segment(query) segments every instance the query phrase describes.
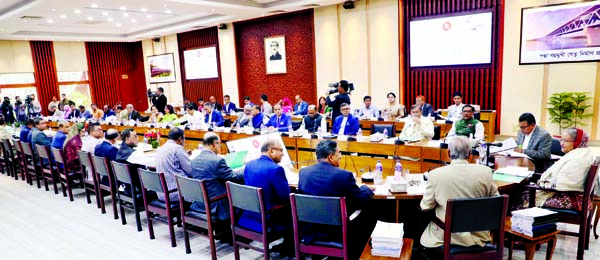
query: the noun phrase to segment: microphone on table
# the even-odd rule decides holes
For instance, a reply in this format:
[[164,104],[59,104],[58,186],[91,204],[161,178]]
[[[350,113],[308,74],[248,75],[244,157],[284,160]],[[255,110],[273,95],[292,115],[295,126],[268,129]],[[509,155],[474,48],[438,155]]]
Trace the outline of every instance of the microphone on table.
[[484,144],[488,147],[492,146],[501,147],[503,146],[503,143],[495,143],[487,142]]

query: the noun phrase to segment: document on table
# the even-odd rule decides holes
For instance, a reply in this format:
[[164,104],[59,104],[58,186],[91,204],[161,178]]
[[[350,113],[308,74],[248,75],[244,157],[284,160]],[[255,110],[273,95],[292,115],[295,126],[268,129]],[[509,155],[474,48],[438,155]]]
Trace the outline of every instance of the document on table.
[[509,138],[501,142],[502,144],[502,146],[501,147],[493,146],[490,147],[490,154],[497,153],[504,151],[512,150],[518,147],[516,142],[514,138]]

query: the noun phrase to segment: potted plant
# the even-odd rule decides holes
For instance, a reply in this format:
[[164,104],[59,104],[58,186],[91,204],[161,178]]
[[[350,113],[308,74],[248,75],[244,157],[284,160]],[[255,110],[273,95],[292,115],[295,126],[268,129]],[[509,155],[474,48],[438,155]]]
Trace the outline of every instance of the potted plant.
[[585,119],[594,116],[591,114],[586,114],[586,109],[592,106],[586,103],[591,99],[586,92],[558,92],[549,97],[547,109],[550,115],[550,121],[559,125],[559,133],[562,133],[562,129],[586,125],[584,122]]

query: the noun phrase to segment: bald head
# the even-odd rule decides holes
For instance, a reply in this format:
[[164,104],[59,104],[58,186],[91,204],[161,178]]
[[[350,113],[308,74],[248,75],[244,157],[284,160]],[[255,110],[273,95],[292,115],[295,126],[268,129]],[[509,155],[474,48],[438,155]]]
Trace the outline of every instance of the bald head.
[[110,129],[108,129],[105,133],[105,139],[110,142],[113,143],[114,143],[118,140],[119,134],[119,133],[116,129],[112,128]]

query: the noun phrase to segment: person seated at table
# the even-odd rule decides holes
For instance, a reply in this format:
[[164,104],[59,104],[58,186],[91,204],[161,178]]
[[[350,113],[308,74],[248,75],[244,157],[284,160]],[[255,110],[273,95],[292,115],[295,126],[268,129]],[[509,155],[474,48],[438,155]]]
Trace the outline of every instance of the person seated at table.
[[230,97],[229,95],[225,95],[223,99],[224,99],[223,110],[226,114],[231,114],[235,112],[237,107],[236,108],[236,104],[232,102],[230,102]]
[[102,120],[106,121],[107,118],[112,116],[116,116],[117,115],[109,106],[105,104],[103,107],[104,115],[102,116]]
[[339,136],[346,135],[356,135],[360,126],[359,123],[359,119],[351,114],[350,111],[351,109],[349,104],[343,103],[340,107],[341,115],[337,117],[334,121],[332,129],[332,134],[341,135]]
[[25,122],[24,127],[22,127],[22,128],[19,135],[20,137],[20,141],[23,142],[31,143],[31,139],[29,139],[29,134],[33,126],[33,119],[27,119]]
[[284,113],[283,113],[281,105],[277,104],[273,105],[274,114],[266,124],[265,126],[269,127],[270,130],[276,129],[280,132],[288,132],[288,130],[292,125],[290,116]]
[[264,117],[262,113],[261,112],[261,106],[257,105],[256,104],[253,108],[251,116],[252,123],[252,127],[256,129],[260,129],[264,122]]
[[523,113],[519,118],[519,130],[516,142],[518,146],[514,151],[526,154],[528,156],[533,159],[534,163],[538,165],[551,158],[552,137],[546,130],[536,125],[536,120],[533,114],[529,113]]
[[239,128],[249,125],[250,121],[252,117],[252,110],[253,110],[252,106],[248,105],[244,106],[244,112],[239,114],[237,119],[232,125],[232,127],[241,127]]
[[[155,158],[156,162],[156,168],[157,172],[164,172],[168,191],[177,188],[175,175],[187,176],[192,172],[191,161],[184,147],[185,137],[182,129],[176,127],[169,130],[168,141],[163,144],[157,151]],[[169,194],[170,201],[179,201],[177,191]],[[158,198],[163,201],[164,195],[165,194],[159,193]]]
[[80,115],[81,113],[79,109],[78,110],[76,106],[73,102],[72,104],[69,104],[70,109],[70,113],[68,115],[66,119],[75,119],[80,118]]
[[161,121],[164,115],[160,112],[159,112],[158,108],[154,105],[152,105],[151,107],[151,111],[148,122],[149,121],[151,123],[156,123]]
[[[448,153],[451,159],[451,164],[431,171],[425,192],[419,206],[424,210],[435,210],[435,216],[444,223],[446,214],[446,207],[448,199],[467,198],[478,198],[495,196],[499,195],[496,184],[492,176],[492,170],[488,167],[481,165],[468,163],[469,154],[471,150],[469,139],[462,136],[449,139],[448,149]],[[472,232],[452,233],[451,238],[452,244],[466,247],[473,246],[483,246],[492,240],[489,231],[482,232]],[[431,221],[423,233],[420,241],[423,246],[427,248],[436,248],[443,245],[444,230]]]
[[474,112],[474,108],[470,105],[464,105],[462,112],[462,118],[454,122],[448,134],[449,137],[454,136],[464,136],[476,140],[483,140],[484,136],[484,127],[482,123],[473,117]]
[[118,121],[127,120],[129,115],[128,116],[128,111],[123,109],[123,107],[121,105],[117,105],[115,109]]
[[179,120],[186,121],[187,121],[187,124],[193,126],[198,126],[202,125],[204,121],[203,118],[203,114],[197,110],[196,106],[194,104],[190,104],[186,109],[187,113]]
[[29,134],[30,136],[31,134],[31,143],[34,151],[37,155],[37,149],[35,149],[35,145],[41,145],[46,146],[50,145],[52,141],[52,137],[48,137],[44,131],[48,130],[47,121],[44,119],[39,117],[35,119],[34,120],[34,126]]
[[[82,123],[71,125],[68,129],[68,133],[63,147],[64,157],[66,164],[66,168],[68,172],[78,172],[81,166],[78,153],[82,148],[82,141],[81,137],[84,132],[84,124]],[[88,178],[91,179],[91,177]]]
[[86,110],[85,106],[81,105],[79,105],[79,112],[80,110],[79,117],[77,118],[82,119],[86,119],[84,120],[90,119],[92,118],[92,114],[88,111]]
[[[559,192],[562,191],[574,191],[583,192],[589,169],[594,161],[594,154],[587,146],[589,137],[582,129],[576,128],[568,128],[563,132],[561,140],[561,149],[565,154],[562,158],[549,167],[541,176],[538,182],[540,186],[557,190],[558,192],[554,192],[538,190],[536,193],[535,206],[540,207],[567,209],[581,211],[583,199],[582,196]],[[517,206],[510,209],[519,209],[529,207],[529,190],[526,190]]]
[[214,109],[213,104],[209,102],[208,102],[204,104],[204,109],[205,113],[206,113],[204,117],[205,121],[203,121],[207,124],[211,125],[215,124],[217,127],[221,127],[224,125],[224,121],[222,116],[221,113]]
[[300,96],[301,95],[296,95],[295,98],[296,103],[293,107],[293,115],[306,115],[307,113],[308,104],[304,101],[302,99]]
[[97,145],[98,145],[103,141],[103,137],[104,133],[99,123],[92,123],[87,126],[88,135],[82,138],[83,147],[82,145],[82,151],[87,152],[94,154],[95,149]]
[[416,104],[421,107],[422,114],[426,117],[430,117],[433,112],[433,108],[432,105],[425,102],[425,97],[421,95],[420,95],[416,97]]
[[[156,167],[156,162],[154,158],[145,155],[143,149],[135,149],[138,145],[138,139],[137,134],[133,128],[129,128],[122,131],[121,136],[122,142],[120,146],[116,157],[116,161],[122,163],[130,163],[130,171],[134,177],[132,179],[133,184],[137,189],[141,189],[141,185],[139,181],[138,172],[138,168]],[[125,190],[126,194],[131,194],[131,187],[129,184],[125,184]]]
[[51,147],[53,148],[62,149],[67,136],[67,132],[69,128],[69,124],[67,122],[61,121],[58,124],[58,128],[56,133],[52,139]]
[[55,107],[55,110],[52,116],[57,119],[62,120],[60,119],[64,119],[64,105],[63,107],[60,103],[56,109]]
[[103,118],[104,114],[104,112],[102,110],[98,109],[97,105],[92,103],[90,106],[92,111],[92,119],[98,121]]
[[360,118],[365,118],[370,119],[374,117],[379,117],[379,110],[376,106],[372,104],[372,100],[371,96],[366,95],[363,99],[363,101],[364,105],[359,109],[359,114]]
[[248,96],[244,96],[243,100],[244,104],[245,107],[245,105],[249,105],[253,106],[255,104],[250,100],[252,99]]
[[[261,145],[261,151],[262,155],[258,158],[247,163],[244,169],[244,183],[249,186],[262,188],[265,206],[267,210],[285,205],[288,209],[279,209],[272,214],[268,214],[267,218],[268,226],[276,232],[285,232],[283,243],[273,247],[271,251],[280,252],[288,256],[294,255],[294,240],[293,236],[291,212],[289,208],[289,200],[290,188],[283,167],[277,164],[281,162],[283,155],[283,146],[281,142],[275,139],[270,139]],[[238,223],[242,227],[258,232],[262,232],[262,223],[260,214],[244,211],[241,216]]]
[[128,104],[126,105],[127,115],[128,115],[126,119],[129,120],[138,121],[136,120],[143,121],[142,118],[141,114],[137,111],[135,110],[132,104]]
[[196,105],[197,109],[199,112],[203,112],[204,106],[205,101],[204,100],[201,96],[200,98],[198,98]]
[[169,123],[177,119],[178,119],[178,117],[174,110],[173,106],[169,104],[165,106],[165,114],[160,120],[161,123]]
[[284,114],[288,114],[293,112],[293,108],[292,103],[290,99],[286,97],[285,97],[277,103],[280,104],[280,105]]
[[396,103],[396,94],[390,91],[387,95],[387,99],[388,103],[386,107],[382,110],[382,117],[387,120],[395,120],[399,118],[401,118],[405,116],[405,106],[401,104]]
[[420,106],[416,105],[413,105],[410,112],[411,114],[410,118],[407,119],[400,135],[400,139],[407,140],[415,141],[427,139],[431,139],[434,134],[434,127],[432,121],[427,118],[423,118],[421,114]]
[[322,125],[323,121],[322,123],[323,117],[316,111],[316,107],[315,105],[311,105],[309,106],[308,107],[308,115],[303,118],[302,125],[301,127],[311,133],[317,132]]
[[[190,178],[204,180],[206,186],[209,200],[227,194],[225,182],[230,181],[237,183],[243,183],[243,172],[236,173],[228,166],[224,158],[217,156],[221,148],[221,142],[220,137],[213,132],[207,132],[203,138],[203,148],[199,155],[191,161],[192,171],[189,175]],[[213,217],[218,220],[227,220],[230,216],[229,204],[227,199],[223,199],[211,204],[211,212]],[[192,202],[191,210],[205,213],[204,202]]]
[[[358,259],[368,240],[376,224],[376,219],[372,214],[372,210],[370,210],[369,203],[374,194],[373,192],[374,188],[366,185],[358,187],[354,177],[351,172],[339,168],[342,156],[337,143],[332,140],[324,140],[319,142],[316,148],[316,157],[319,163],[300,169],[299,176],[298,193],[317,196],[340,197],[346,197],[346,203],[347,215],[350,216],[360,209],[358,216],[348,222],[348,231],[347,235],[350,259]],[[324,225],[307,225],[303,225],[302,235],[305,244],[309,244],[314,241],[342,241],[341,232],[341,228]],[[315,210],[327,210],[325,209],[315,208]]]
[[448,114],[447,118],[452,121],[456,121],[461,119],[462,117],[462,109],[464,105],[464,103],[462,103],[463,97],[462,93],[458,91],[457,91],[453,93],[453,100],[454,104],[448,107]]
[[108,129],[104,135],[104,140],[94,148],[94,156],[105,157],[111,161],[115,161],[117,159],[117,155],[120,149],[117,146],[117,142],[119,137],[119,133],[116,129]]
[[320,96],[322,97],[319,97],[318,108],[318,113],[326,117],[330,116],[328,115],[331,111],[332,110],[328,107],[326,98],[324,96]]
[[213,106],[213,110],[215,110],[220,112],[222,109],[222,105],[218,102],[214,96],[210,96],[209,99],[210,102]]

